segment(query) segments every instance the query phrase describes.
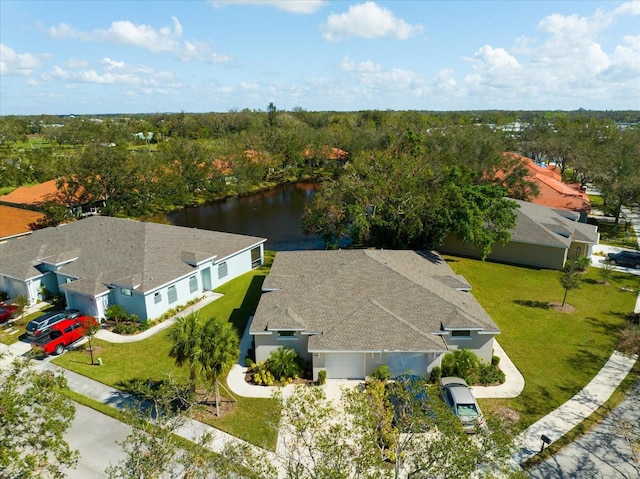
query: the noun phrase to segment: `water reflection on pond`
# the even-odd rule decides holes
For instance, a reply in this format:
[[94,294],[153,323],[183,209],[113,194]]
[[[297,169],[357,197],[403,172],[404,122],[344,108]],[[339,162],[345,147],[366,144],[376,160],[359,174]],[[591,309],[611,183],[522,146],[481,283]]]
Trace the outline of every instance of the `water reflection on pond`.
[[323,249],[324,245],[320,237],[303,235],[302,230],[302,215],[304,208],[313,198],[319,187],[318,183],[308,182],[284,185],[271,190],[237,198],[231,198],[200,206],[187,208],[166,215],[173,225],[243,234],[267,238],[266,249],[279,251],[292,250]]

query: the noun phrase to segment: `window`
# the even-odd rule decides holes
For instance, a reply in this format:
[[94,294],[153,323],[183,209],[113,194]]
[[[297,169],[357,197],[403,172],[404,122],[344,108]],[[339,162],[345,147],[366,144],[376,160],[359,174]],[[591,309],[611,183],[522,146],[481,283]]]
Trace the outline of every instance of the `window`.
[[278,339],[295,339],[296,333],[295,331],[278,331]]
[[194,293],[197,291],[198,287],[197,277],[194,275],[189,278],[189,283],[190,293]]
[[454,330],[456,331],[451,331],[451,337],[456,338],[470,338],[471,336],[471,331],[469,330]]
[[251,254],[252,268],[257,268],[255,267],[261,266],[261,249],[260,247],[256,247],[251,250]]
[[154,304],[157,304],[161,302],[162,298],[161,294],[160,292],[156,292],[154,295]]
[[167,294],[168,292],[168,300],[169,304],[173,303],[177,301],[177,293],[175,285],[171,285],[173,286],[168,287]]
[[121,294],[127,296],[132,296],[132,290],[128,288],[121,288]]
[[227,264],[225,261],[224,263],[220,263],[218,266],[218,278],[221,279],[227,276],[228,275],[228,271]]

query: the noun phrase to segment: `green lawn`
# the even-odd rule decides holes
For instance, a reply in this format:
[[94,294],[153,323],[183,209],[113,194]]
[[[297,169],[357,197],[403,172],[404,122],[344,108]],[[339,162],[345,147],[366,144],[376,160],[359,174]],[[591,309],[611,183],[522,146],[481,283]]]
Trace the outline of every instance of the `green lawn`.
[[[450,265],[457,273],[464,275],[474,288],[472,292],[503,331],[497,339],[525,377],[526,385],[521,397],[510,400],[482,400],[483,409],[496,411],[505,405],[520,413],[522,428],[527,426],[557,407],[583,388],[604,364],[615,348],[617,328],[623,324],[625,315],[633,310],[640,283],[640,277],[614,272],[610,285],[599,285],[597,269],[592,267],[584,276],[580,289],[569,292],[567,303],[577,307],[577,312],[569,314],[548,309],[547,303],[562,300],[564,291],[559,284],[557,271],[531,269],[461,258],[446,257]],[[104,366],[90,366],[87,351],[70,352],[54,360],[57,364],[115,387],[126,388],[126,382],[133,379],[163,379],[169,375],[177,379],[186,379],[186,368],[177,368],[168,356],[170,345],[165,332],[143,341],[126,344],[116,344],[94,341]],[[273,400],[238,397],[233,413],[220,419],[213,419],[210,424],[260,446],[274,449],[277,435],[275,428],[279,415],[278,404]],[[262,281],[269,269],[261,268],[232,281],[218,290],[225,295],[201,310],[201,317],[216,316],[228,318],[239,332],[243,330],[259,299]]]
[[[464,275],[473,287],[472,292],[502,330],[497,339],[525,378],[525,389],[519,397],[511,400],[482,400],[483,408],[494,411],[506,406],[520,413],[522,427],[526,427],[563,403],[584,387],[602,367],[616,347],[616,330],[625,322],[625,315],[633,311],[640,284],[640,277],[621,273],[614,273],[609,286],[598,284],[597,268],[591,268],[584,276],[580,289],[568,292],[567,303],[577,308],[576,312],[570,314],[555,311],[547,307],[548,302],[562,302],[564,291],[558,281],[559,272],[524,268],[461,258],[447,257],[450,266],[458,273]],[[624,291],[623,287],[634,291]]]
[[[116,388],[126,389],[129,381],[136,379],[160,380],[169,377],[178,380],[187,380],[187,368],[177,367],[169,356],[170,343],[166,331],[142,341],[122,344],[116,344],[94,339],[95,357],[101,357],[103,366],[90,366],[88,349],[68,352],[52,361],[61,366]],[[268,399],[235,397],[239,400],[235,405],[232,413],[219,419],[215,418],[211,421],[211,425],[258,445],[271,449],[275,449],[277,434],[275,427],[279,417],[278,402]],[[214,316],[227,318],[233,323],[240,335],[254,311],[260,296],[262,282],[269,268],[262,267],[228,283],[216,291],[225,295],[201,309],[199,313],[201,318]],[[273,258],[273,253],[268,252],[265,259],[269,265]]]

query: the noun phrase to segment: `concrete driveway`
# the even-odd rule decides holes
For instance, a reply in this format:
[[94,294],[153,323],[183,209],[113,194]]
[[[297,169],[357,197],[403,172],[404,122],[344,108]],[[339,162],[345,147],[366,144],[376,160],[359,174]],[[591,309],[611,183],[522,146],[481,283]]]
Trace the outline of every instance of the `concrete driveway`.
[[631,425],[635,437],[640,437],[640,424],[638,420],[640,409],[640,383],[637,383],[624,401],[598,425],[586,434],[567,446],[543,463],[529,471],[529,476],[534,479],[601,479],[634,479],[640,477],[640,457],[634,457],[629,444],[620,432],[620,424],[624,421]]

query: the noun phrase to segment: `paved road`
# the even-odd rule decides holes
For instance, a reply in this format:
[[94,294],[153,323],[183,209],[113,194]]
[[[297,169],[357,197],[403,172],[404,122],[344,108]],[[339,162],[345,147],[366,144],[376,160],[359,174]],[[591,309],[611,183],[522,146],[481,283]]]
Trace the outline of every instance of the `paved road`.
[[640,423],[638,419],[640,412],[640,383],[637,383],[625,400],[603,421],[588,433],[564,448],[554,456],[530,471],[530,478],[537,479],[636,479],[640,476],[640,466],[633,458],[630,446],[625,440],[618,429],[620,422],[626,421],[631,424],[636,437],[640,436]]
[[121,422],[85,406],[76,403],[76,416],[71,427],[66,431],[65,438],[73,450],[79,450],[81,457],[75,470],[65,470],[67,479],[95,479],[106,478],[105,469],[111,464],[116,465],[125,455],[117,441],[123,441],[131,430],[129,426]]

